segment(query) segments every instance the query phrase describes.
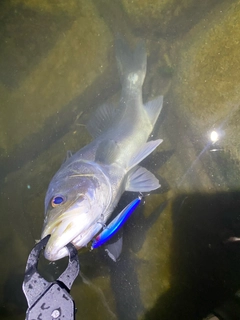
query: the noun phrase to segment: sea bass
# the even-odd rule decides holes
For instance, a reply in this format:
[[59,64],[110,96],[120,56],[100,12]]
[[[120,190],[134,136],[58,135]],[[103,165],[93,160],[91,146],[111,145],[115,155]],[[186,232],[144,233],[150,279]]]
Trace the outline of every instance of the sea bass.
[[163,97],[161,96],[144,105],[142,101],[142,86],[145,78],[147,58],[144,42],[139,42],[132,53],[124,39],[118,38],[115,45],[116,49],[116,58],[122,87],[122,91],[119,105],[115,108],[108,104],[102,105],[96,112],[87,125],[87,129],[94,139],[92,142],[67,159],[60,168],[50,182],[45,199],[45,215],[42,238],[50,234],[51,236],[46,246],[44,254],[48,260],[54,261],[68,255],[66,246],[70,241],[78,249],[88,244],[100,231],[110,217],[124,191],[147,192],[154,190],[160,187],[158,179],[146,169],[138,165],[146,157],[161,143],[162,139],[147,141],[150,135],[162,108]]

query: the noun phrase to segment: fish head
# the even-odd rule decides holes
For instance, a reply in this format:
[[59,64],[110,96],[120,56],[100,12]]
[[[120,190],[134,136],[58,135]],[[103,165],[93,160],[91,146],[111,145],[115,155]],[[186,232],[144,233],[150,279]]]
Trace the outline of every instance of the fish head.
[[45,248],[44,254],[46,259],[53,261],[60,259],[68,255],[68,251],[66,245],[71,242],[78,249],[87,245],[102,227],[103,212],[107,205],[106,201],[108,197],[107,191],[104,184],[94,175],[72,175],[53,179],[50,184],[45,199],[45,217],[41,239],[50,234],[51,236]]

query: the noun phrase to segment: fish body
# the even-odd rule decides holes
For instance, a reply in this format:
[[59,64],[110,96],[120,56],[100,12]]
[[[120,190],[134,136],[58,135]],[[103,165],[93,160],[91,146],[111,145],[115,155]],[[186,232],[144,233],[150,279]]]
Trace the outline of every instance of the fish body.
[[141,41],[132,53],[122,38],[116,40],[116,57],[122,85],[122,93],[118,107],[114,109],[111,105],[106,104],[100,107],[87,125],[88,130],[93,137],[93,141],[66,160],[50,182],[45,199],[45,215],[42,238],[51,233],[50,239],[45,249],[45,257],[49,260],[54,261],[68,255],[66,244],[72,242],[77,249],[87,245],[106,223],[124,191],[148,192],[160,187],[159,183],[155,176],[143,167],[137,165],[152,152],[162,141],[161,139],[149,141],[148,140],[162,107],[162,96],[144,105],[142,101],[142,86],[146,71],[146,53],[144,45]]

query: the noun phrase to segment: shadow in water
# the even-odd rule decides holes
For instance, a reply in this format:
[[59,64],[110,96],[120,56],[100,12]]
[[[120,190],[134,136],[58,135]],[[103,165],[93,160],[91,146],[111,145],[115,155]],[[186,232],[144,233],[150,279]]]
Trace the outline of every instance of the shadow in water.
[[144,307],[141,300],[141,295],[139,287],[138,276],[136,272],[138,265],[146,262],[137,259],[133,252],[136,253],[141,249],[143,244],[145,241],[147,233],[156,222],[162,212],[163,212],[167,202],[164,202],[159,206],[147,217],[144,216],[143,211],[140,210],[134,214],[125,226],[123,234],[124,243],[122,255],[121,256],[117,263],[108,260],[107,262],[110,268],[111,286],[115,296],[118,319],[134,320],[138,318],[138,315],[144,311]]
[[16,317],[20,316],[23,318],[25,313],[27,309],[27,303],[24,295],[22,291],[22,288],[23,276],[20,272],[18,273],[10,273],[10,274],[4,286],[3,291],[3,300],[0,309],[0,319],[16,319]]
[[[92,280],[96,277],[103,276],[110,277],[111,288],[114,295],[114,299],[116,306],[116,313],[117,319],[133,320],[137,319],[140,313],[144,312],[144,307],[141,298],[141,294],[138,281],[138,276],[136,271],[139,264],[146,263],[136,257],[135,253],[140,250],[145,240],[147,232],[154,224],[164,210],[166,202],[157,207],[147,218],[143,215],[143,206],[138,207],[121,230],[118,233],[122,234],[123,238],[123,248],[120,258],[115,262],[110,259],[104,249],[104,246],[90,252],[80,255],[81,268],[83,275]],[[130,196],[134,198],[134,195],[125,194],[125,195],[121,201],[121,206],[124,207],[129,201]],[[99,266],[97,269],[95,265]]]
[[172,215],[173,225],[173,234],[170,259],[172,279],[170,285],[171,289],[163,295],[159,297],[154,307],[145,314],[145,320],[159,319],[170,320],[190,319],[195,320],[201,319],[211,312],[215,307],[220,305],[235,293],[240,287],[240,242],[231,243],[225,241],[231,236],[240,236],[240,201],[239,192],[228,192],[230,193],[206,194],[184,194],[178,197],[174,202]]

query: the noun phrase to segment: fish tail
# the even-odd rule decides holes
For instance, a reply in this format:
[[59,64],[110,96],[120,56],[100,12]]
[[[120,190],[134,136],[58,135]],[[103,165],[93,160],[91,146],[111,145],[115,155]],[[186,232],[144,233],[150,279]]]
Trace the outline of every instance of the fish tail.
[[121,81],[123,87],[131,87],[131,89],[136,88],[141,88],[144,81],[145,76],[146,72],[147,56],[145,46],[143,41],[139,41],[133,52],[131,50],[126,42],[119,34],[115,42],[116,58],[119,72]]

